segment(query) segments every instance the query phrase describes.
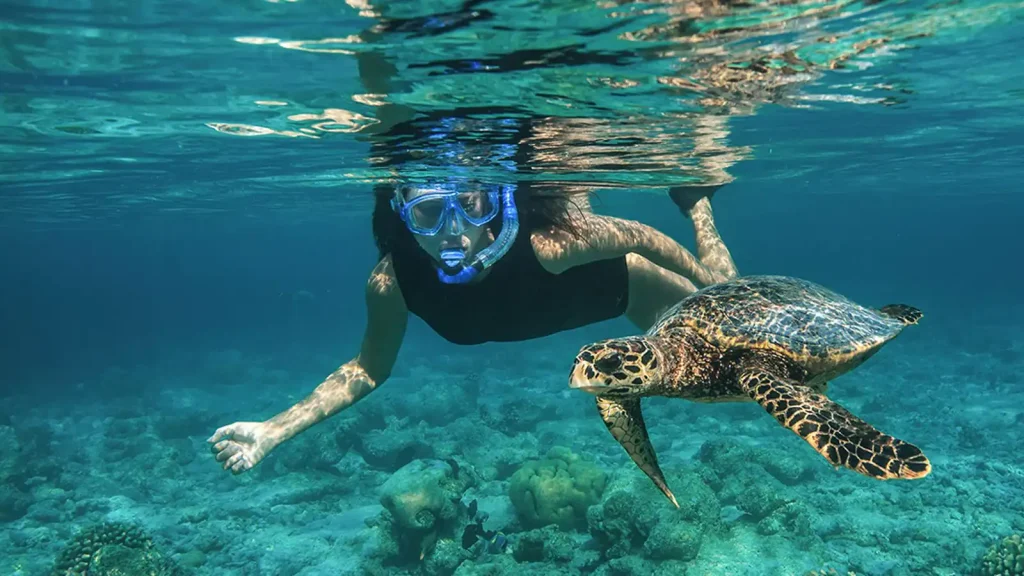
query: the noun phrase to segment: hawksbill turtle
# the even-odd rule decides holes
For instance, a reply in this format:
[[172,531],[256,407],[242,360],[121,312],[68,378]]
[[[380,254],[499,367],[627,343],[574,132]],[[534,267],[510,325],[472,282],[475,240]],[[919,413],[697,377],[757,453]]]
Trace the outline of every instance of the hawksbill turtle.
[[930,462],[918,447],[877,430],[826,396],[827,382],[859,366],[910,324],[916,324],[923,314],[914,307],[895,303],[875,311],[814,283],[786,276],[747,276],[706,287],[667,309],[644,335],[605,340],[586,345],[578,352],[570,375],[569,387],[595,394],[598,410],[608,429],[635,462],[675,506],[679,507],[663,476],[651,444],[641,410],[641,398],[655,396],[681,398],[699,402],[755,401],[781,424],[796,433],[838,469],[841,465],[875,479],[914,479],[926,476],[931,470]]

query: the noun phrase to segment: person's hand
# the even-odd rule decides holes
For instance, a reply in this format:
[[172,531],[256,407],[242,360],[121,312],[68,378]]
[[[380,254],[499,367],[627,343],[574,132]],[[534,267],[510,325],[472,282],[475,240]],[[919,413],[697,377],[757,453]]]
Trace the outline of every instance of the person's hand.
[[265,422],[237,422],[217,429],[207,441],[211,445],[211,450],[216,456],[216,460],[223,463],[223,468],[237,475],[250,469],[265,457],[276,445],[276,441],[271,433],[270,427]]

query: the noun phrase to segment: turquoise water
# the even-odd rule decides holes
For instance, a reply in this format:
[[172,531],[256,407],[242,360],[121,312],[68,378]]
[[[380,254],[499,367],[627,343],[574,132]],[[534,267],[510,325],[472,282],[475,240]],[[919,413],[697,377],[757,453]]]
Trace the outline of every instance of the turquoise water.
[[[113,574],[118,562],[154,562],[155,554],[196,575],[443,574],[806,574],[813,570],[873,575],[980,574],[987,553],[1004,554],[1003,539],[1024,532],[1024,308],[1020,303],[1020,176],[1024,151],[1022,2],[591,3],[578,1],[389,3],[249,0],[235,3],[4,2],[0,36],[0,242],[2,346],[0,356],[0,575],[49,574],[82,531],[106,522],[136,525],[131,551],[111,545],[72,574]],[[821,283],[867,306],[906,302],[926,315],[863,366],[831,383],[829,396],[872,424],[925,450],[934,471],[921,481],[880,482],[831,466],[755,404],[699,404],[657,397],[644,402],[650,436],[682,508],[675,511],[609,435],[585,393],[568,389],[566,376],[580,345],[638,331],[622,318],[532,341],[464,347],[447,343],[414,316],[389,382],[358,404],[280,446],[250,472],[236,477],[220,469],[205,441],[220,425],[266,419],[297,402],[358,351],[365,322],[364,285],[377,259],[370,227],[373,186],[448,175],[596,193],[594,210],[652,225],[693,249],[693,227],[664,194],[669,186],[724,184],[712,200],[717,226],[742,274],[788,274]],[[395,505],[410,494],[426,495],[436,528],[402,529]],[[461,545],[474,499],[486,530],[502,531],[508,546]],[[560,461],[574,463],[567,479],[545,489],[528,479]],[[149,559],[132,556],[144,540],[153,542]]]

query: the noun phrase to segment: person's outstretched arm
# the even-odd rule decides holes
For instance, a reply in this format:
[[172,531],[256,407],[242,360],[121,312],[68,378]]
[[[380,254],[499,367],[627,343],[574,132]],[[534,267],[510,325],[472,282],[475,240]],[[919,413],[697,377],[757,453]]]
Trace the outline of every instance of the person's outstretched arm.
[[238,422],[219,428],[208,441],[217,461],[223,462],[223,468],[237,474],[251,469],[278,445],[357,402],[386,381],[390,374],[403,340],[407,323],[408,311],[394,275],[389,256],[385,257],[373,270],[366,287],[367,324],[359,355],[330,374],[309,396],[285,411],[264,422]]

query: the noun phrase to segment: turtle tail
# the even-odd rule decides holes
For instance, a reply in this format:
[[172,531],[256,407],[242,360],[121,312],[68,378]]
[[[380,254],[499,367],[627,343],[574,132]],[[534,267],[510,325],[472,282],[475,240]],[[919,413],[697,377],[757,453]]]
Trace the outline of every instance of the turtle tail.
[[917,324],[919,320],[923,317],[923,312],[916,308],[908,305],[900,304],[891,304],[881,307],[880,312],[903,323],[905,325]]

